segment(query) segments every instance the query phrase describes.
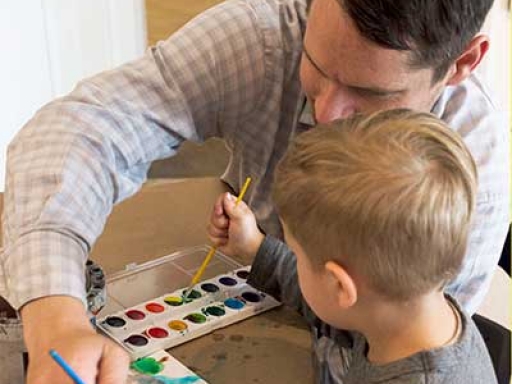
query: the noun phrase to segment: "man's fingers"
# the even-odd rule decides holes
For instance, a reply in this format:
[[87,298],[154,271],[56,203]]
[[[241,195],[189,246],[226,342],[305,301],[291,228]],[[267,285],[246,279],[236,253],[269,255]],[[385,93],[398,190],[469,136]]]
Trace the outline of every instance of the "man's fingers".
[[98,384],[117,384],[126,382],[129,366],[129,355],[119,347],[109,342],[105,347],[103,358],[101,362],[98,379]]

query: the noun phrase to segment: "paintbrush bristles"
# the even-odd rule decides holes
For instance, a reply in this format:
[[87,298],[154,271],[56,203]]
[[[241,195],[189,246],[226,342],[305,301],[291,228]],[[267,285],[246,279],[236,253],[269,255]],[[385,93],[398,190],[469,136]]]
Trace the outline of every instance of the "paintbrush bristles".
[[194,276],[187,290],[185,291],[183,295],[183,299],[187,299],[194,286],[197,284],[205,270],[210,261],[213,257],[217,249],[217,247],[213,246],[208,253],[200,267]]
[[[198,283],[202,276],[207,266],[213,257],[218,247],[213,246],[205,258],[203,262],[198,270],[192,279],[191,283],[188,288],[184,293],[182,297],[185,301],[193,289],[194,286]],[[235,203],[235,207],[242,200],[248,188],[251,181],[251,177],[247,177],[242,188],[240,193]]]

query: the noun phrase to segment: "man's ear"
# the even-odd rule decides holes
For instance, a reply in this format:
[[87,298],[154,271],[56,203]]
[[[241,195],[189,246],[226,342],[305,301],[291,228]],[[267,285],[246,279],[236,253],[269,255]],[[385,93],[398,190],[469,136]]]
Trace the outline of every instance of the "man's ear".
[[338,305],[342,308],[346,309],[352,307],[357,301],[358,296],[357,288],[355,284],[354,280],[344,267],[336,262],[332,261],[328,261],[325,265],[325,269],[328,274],[333,278],[336,285],[336,293]]
[[462,53],[451,66],[446,84],[449,85],[457,85],[468,77],[475,69],[479,64],[489,49],[489,38],[485,35],[476,35],[471,41]]

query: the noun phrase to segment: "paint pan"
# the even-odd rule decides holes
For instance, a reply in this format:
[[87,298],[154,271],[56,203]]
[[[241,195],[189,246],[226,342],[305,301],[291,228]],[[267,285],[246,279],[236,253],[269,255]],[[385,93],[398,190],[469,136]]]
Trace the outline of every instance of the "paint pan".
[[184,320],[186,320],[192,323],[197,324],[201,324],[206,322],[207,321],[206,316],[200,313],[190,313],[184,317]]
[[227,313],[226,312],[224,308],[220,306],[215,305],[213,306],[209,306],[203,309],[203,313],[210,316],[220,317],[225,315]]
[[224,301],[224,305],[229,308],[235,310],[241,310],[245,305],[246,304],[242,301],[236,298],[229,298]]
[[164,298],[164,302],[169,305],[173,307],[175,307],[183,305],[183,298],[178,296],[168,296]]
[[247,302],[252,303],[256,303],[260,302],[263,298],[262,297],[259,293],[252,291],[246,291],[241,294],[241,297]]
[[133,309],[128,311],[124,314],[130,319],[133,320],[144,320],[146,316],[143,311]]
[[164,311],[165,309],[163,305],[153,302],[146,304],[145,308],[150,312],[153,313],[160,313]]
[[246,280],[247,279],[249,275],[249,271],[245,270],[240,270],[236,272],[236,276],[244,280]]
[[194,300],[198,299],[202,297],[202,295],[198,290],[192,289],[188,294],[186,298],[184,296],[187,291],[188,290],[183,290],[181,294],[181,296],[186,304]]
[[210,293],[214,293],[220,290],[219,286],[215,284],[211,283],[204,283],[199,287],[204,291]]
[[146,331],[146,334],[153,338],[159,339],[164,338],[169,336],[169,332],[162,328],[158,327],[154,327],[149,329]]
[[126,321],[122,318],[117,316],[112,316],[105,319],[104,322],[111,327],[116,328],[120,328],[126,325]]
[[220,278],[219,281],[222,285],[231,287],[236,285],[238,284],[237,280],[232,277],[228,276],[224,276]]
[[130,345],[130,346],[141,347],[142,347],[148,344],[148,340],[145,336],[136,334],[135,335],[131,335],[126,339],[123,341],[126,343]]
[[179,332],[183,332],[187,330],[188,329],[188,325],[184,322],[180,320],[173,320],[168,323],[168,326],[171,330]]

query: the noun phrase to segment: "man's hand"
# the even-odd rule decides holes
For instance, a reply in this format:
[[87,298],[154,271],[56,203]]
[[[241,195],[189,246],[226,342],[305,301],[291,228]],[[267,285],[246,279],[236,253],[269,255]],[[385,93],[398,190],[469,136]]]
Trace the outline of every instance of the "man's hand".
[[120,384],[125,383],[129,365],[129,358],[125,351],[107,338],[97,334],[91,325],[81,302],[75,298],[64,296],[52,296],[36,300],[25,305],[21,311],[24,330],[24,336],[29,355],[29,362],[27,384],[72,384],[72,381],[63,370],[49,355],[50,348],[56,350],[86,384]]
[[210,222],[208,226],[208,234],[211,241],[222,252],[229,256],[238,256],[250,262],[255,256],[265,236],[258,229],[254,214],[246,204],[241,200],[236,206],[236,198],[229,193],[223,193],[216,201],[210,218]]

